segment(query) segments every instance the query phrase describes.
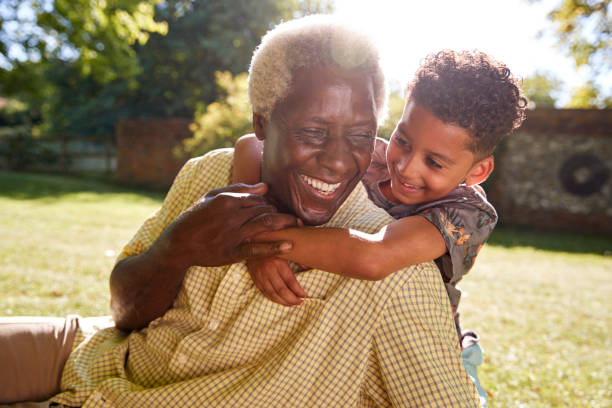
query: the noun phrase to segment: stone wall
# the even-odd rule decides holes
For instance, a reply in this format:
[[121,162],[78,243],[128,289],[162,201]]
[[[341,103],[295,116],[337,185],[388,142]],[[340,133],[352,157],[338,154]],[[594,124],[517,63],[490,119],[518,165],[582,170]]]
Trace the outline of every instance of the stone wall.
[[586,231],[612,232],[612,110],[568,110],[538,109],[529,112],[526,121],[518,131],[503,142],[496,152],[496,168],[491,180],[486,184],[491,202],[497,207],[502,222],[530,225],[540,227],[562,228]]
[[182,166],[188,158],[178,158],[173,155],[173,149],[184,139],[192,135],[189,129],[190,119],[182,118],[175,118],[171,119],[132,119],[119,121],[116,126],[117,159],[116,163],[116,176],[119,181],[125,184],[146,186],[161,189],[167,189]]

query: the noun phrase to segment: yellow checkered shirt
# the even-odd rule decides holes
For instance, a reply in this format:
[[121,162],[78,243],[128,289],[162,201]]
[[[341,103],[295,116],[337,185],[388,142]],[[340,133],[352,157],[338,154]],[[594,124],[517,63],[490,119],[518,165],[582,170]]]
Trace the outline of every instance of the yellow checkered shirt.
[[[145,329],[126,335],[113,328],[99,331],[76,345],[66,364],[62,380],[62,392],[52,400],[69,406],[100,407],[463,407],[479,406],[476,391],[461,363],[457,337],[446,292],[438,270],[432,262],[400,270],[384,280],[375,282],[350,279],[318,270],[299,272],[297,278],[310,296],[298,307],[287,307],[268,301],[253,285],[244,262],[222,267],[190,267],[172,308]],[[230,184],[232,149],[221,149],[189,161],[178,175],[161,208],[147,220],[123,250],[120,258],[136,255],[148,248],[171,221],[209,190]],[[354,228],[372,233],[392,220],[385,212],[371,204],[361,183],[326,226]]]

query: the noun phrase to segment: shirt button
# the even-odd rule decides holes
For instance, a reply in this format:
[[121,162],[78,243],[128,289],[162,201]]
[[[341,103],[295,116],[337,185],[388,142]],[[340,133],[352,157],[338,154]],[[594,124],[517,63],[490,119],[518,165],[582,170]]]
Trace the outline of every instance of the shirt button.
[[210,331],[211,330],[216,330],[218,328],[219,324],[220,323],[216,320],[212,320],[209,324]]
[[240,272],[236,272],[233,274],[233,278],[236,283],[239,283],[240,282],[241,276]]
[[102,394],[99,392],[94,392],[91,397],[94,401],[100,401],[102,398]]
[[177,359],[180,364],[185,364],[187,361],[187,357],[185,355],[181,354],[180,354]]

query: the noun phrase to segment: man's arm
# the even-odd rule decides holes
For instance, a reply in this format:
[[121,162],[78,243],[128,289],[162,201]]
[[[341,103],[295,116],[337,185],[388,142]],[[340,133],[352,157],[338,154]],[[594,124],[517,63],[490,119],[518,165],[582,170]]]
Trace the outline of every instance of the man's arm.
[[140,254],[119,261],[111,273],[110,283],[111,297],[111,310],[117,327],[125,331],[144,327],[151,321],[160,316],[172,305],[188,268],[192,266],[216,266],[230,264],[245,258],[277,255],[285,248],[279,241],[268,245],[246,246],[245,242],[259,233],[298,225],[294,216],[276,213],[275,207],[268,205],[263,197],[267,187],[261,184],[256,186],[236,185],[212,191],[183,213],[167,227],[149,248]]
[[387,394],[395,407],[479,407],[480,403],[473,383],[462,365],[457,335],[453,321],[447,295],[438,271],[432,264],[420,264],[411,272],[404,271],[400,273],[412,273],[407,282],[395,292],[386,305],[374,334],[374,349],[378,366]]

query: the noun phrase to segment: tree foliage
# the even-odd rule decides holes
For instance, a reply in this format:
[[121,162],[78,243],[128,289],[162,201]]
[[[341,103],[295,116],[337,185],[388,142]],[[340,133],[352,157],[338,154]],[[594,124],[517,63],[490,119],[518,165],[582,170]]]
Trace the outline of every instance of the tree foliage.
[[83,76],[91,75],[96,81],[107,82],[117,78],[133,79],[140,71],[132,44],[146,44],[150,33],[166,33],[168,24],[154,20],[154,5],[162,0],[4,0],[0,16],[0,52],[10,68],[18,68],[24,60],[38,62],[57,60],[72,60]]
[[610,15],[610,0],[564,0],[548,14],[549,18],[553,23],[554,30],[559,42],[573,58],[578,67],[589,64],[597,73],[609,72],[612,65],[612,19]]
[[247,89],[247,73],[241,73],[234,77],[229,71],[219,72],[215,73],[219,96],[216,102],[208,104],[203,112],[198,111],[194,122],[191,127],[193,137],[185,140],[182,147],[185,153],[192,156],[198,156],[214,148],[223,147],[233,147],[234,143],[238,137],[252,132],[252,112],[248,102]]
[[153,35],[147,45],[135,47],[144,73],[139,78],[140,88],[127,96],[126,106],[131,107],[130,115],[165,117],[177,116],[190,117],[197,111],[201,111],[217,97],[215,71],[229,71],[234,75],[247,70],[253,50],[267,30],[280,21],[309,12],[326,10],[324,3],[312,1],[248,0],[168,0],[157,7],[157,15],[169,23],[168,35]]
[[94,134],[113,134],[115,120],[126,117],[193,117],[195,112],[204,112],[207,105],[216,99],[218,90],[215,80],[215,71],[228,71],[234,74],[246,71],[253,50],[264,33],[277,22],[307,13],[329,10],[330,1],[322,0],[26,0],[1,0],[0,12],[0,94],[20,99],[43,119],[37,130],[42,134],[53,137],[70,138]]
[[566,104],[565,108],[590,108],[594,107],[599,108],[612,108],[612,96],[603,96],[592,81],[590,81],[585,84],[572,90],[570,101]]
[[554,95],[559,92],[562,84],[560,80],[551,73],[543,72],[536,72],[533,76],[524,78],[523,81],[523,89],[529,101],[531,107],[554,107],[557,101]]
[[[553,26],[548,30],[557,38],[558,45],[573,59],[577,68],[588,66],[590,79],[587,83],[575,90],[569,106],[592,107],[604,107],[609,105],[606,101],[612,97],[612,89],[601,89],[606,84],[601,82],[612,73],[612,18],[610,14],[610,0],[562,0],[549,12],[548,17]],[[585,94],[591,94],[587,98]],[[540,0],[529,0],[533,2]]]
[[402,95],[402,91],[396,90],[390,93],[388,101],[388,115],[385,121],[379,128],[377,134],[378,137],[382,137],[386,139],[389,139],[396,126],[400,119],[402,115],[405,102],[405,99]]

